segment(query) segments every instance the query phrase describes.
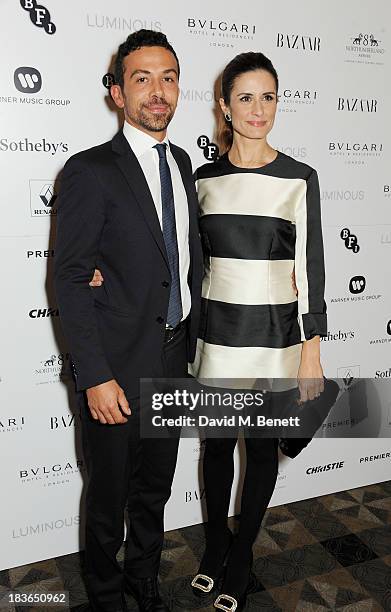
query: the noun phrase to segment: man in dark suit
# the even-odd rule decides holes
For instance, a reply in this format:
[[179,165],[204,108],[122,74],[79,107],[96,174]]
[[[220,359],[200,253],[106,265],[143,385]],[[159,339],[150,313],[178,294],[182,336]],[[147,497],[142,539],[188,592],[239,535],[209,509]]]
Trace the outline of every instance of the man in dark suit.
[[[175,52],[163,33],[142,30],[134,33],[119,47],[115,71],[116,83],[110,90],[116,105],[124,110],[125,126],[111,141],[74,155],[65,165],[59,199],[56,251],[55,284],[62,325],[70,347],[79,395],[84,401],[81,410],[84,453],[89,476],[86,504],[85,572],[91,607],[95,612],[115,612],[126,609],[122,591],[132,592],[142,611],[159,612],[169,609],[160,598],[157,581],[164,529],[163,523],[164,507],[170,495],[178,448],[178,439],[149,440],[141,438],[139,431],[139,379],[143,377],[186,377],[188,362],[194,359],[200,302],[202,261],[197,222],[197,202],[189,156],[186,152],[168,141],[166,131],[177,106],[179,65]],[[123,541],[124,508],[128,506],[129,534],[123,573],[115,557]],[[101,287],[89,287],[95,267],[100,269],[105,281]]]

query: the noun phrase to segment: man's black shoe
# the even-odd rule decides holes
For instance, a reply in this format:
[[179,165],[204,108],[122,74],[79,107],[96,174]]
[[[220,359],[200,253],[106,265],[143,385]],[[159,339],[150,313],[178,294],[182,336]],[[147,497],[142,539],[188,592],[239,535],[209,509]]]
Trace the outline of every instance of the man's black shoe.
[[126,582],[125,591],[134,597],[138,604],[140,612],[170,612],[170,610],[162,600],[160,596],[156,577],[147,577],[149,578],[133,579],[126,578]]

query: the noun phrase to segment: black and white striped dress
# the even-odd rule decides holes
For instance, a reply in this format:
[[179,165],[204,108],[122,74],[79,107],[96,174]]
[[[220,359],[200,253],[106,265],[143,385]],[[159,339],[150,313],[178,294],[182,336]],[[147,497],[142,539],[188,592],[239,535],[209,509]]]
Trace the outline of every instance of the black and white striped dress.
[[[196,358],[191,371],[198,378],[296,378],[300,364],[301,342],[314,336],[326,334],[326,309],[324,299],[324,263],[318,178],[315,170],[278,151],[276,159],[263,167],[254,169],[240,168],[233,165],[226,154],[214,163],[206,164],[197,170],[196,179],[200,209],[200,228],[205,257],[205,274],[203,283],[201,324],[197,346]],[[295,269],[298,297],[292,287],[292,273]]]

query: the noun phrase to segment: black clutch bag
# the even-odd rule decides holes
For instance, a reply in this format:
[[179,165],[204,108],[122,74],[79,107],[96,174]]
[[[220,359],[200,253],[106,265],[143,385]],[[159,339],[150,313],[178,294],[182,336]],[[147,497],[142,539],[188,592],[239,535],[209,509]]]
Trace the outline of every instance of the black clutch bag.
[[[324,390],[319,397],[299,405],[297,404],[298,394],[297,389],[295,395],[295,401],[297,408],[295,412],[300,419],[301,423],[304,423],[303,429],[308,437],[283,437],[279,438],[279,447],[282,453],[291,458],[295,458],[311,441],[319,428],[325,420],[336,402],[340,389],[336,381],[324,378]],[[290,404],[290,413],[292,413],[292,404]]]

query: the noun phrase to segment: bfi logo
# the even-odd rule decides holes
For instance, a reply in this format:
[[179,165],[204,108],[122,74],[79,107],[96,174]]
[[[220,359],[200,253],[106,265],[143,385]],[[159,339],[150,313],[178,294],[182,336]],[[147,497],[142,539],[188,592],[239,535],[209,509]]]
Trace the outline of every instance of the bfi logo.
[[47,8],[42,5],[37,4],[36,0],[20,0],[20,4],[23,9],[29,12],[31,22],[36,26],[44,29],[47,34],[52,35],[56,32],[56,28],[55,24],[51,21],[51,17],[49,12]]
[[350,231],[347,227],[341,230],[340,236],[341,238],[344,242],[347,249],[352,251],[354,253],[358,253],[360,249],[356,235],[350,233]]
[[219,154],[219,150],[218,145],[210,141],[208,137],[202,134],[197,140],[197,144],[199,148],[203,150],[204,156],[208,161],[214,161],[218,158]]

